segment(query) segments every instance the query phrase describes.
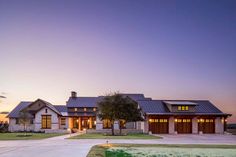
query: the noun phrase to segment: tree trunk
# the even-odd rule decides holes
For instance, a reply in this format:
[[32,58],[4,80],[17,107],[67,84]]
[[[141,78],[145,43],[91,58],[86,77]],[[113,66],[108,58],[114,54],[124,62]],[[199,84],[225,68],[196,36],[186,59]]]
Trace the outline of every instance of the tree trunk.
[[26,133],[26,124],[24,122],[24,136],[28,135]]
[[112,122],[111,126],[112,136],[116,135],[114,133],[114,122]]
[[122,132],[121,121],[119,121],[119,127],[120,135],[122,135]]

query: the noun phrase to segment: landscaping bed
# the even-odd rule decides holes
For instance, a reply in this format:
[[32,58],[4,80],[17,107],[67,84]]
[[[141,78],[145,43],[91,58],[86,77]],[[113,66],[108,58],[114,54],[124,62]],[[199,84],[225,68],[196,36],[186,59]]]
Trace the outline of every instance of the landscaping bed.
[[26,136],[24,132],[23,134],[22,132],[20,133],[0,133],[0,140],[33,140],[42,139],[58,136],[64,135],[65,134],[55,133],[27,133]]
[[113,144],[111,145],[98,145],[93,147],[87,156],[88,157],[94,157],[98,156],[103,157],[235,157],[236,155],[236,145],[166,145],[146,144],[148,145],[142,144]]
[[101,134],[96,133],[92,134],[83,134],[71,137],[68,139],[160,139],[161,137],[145,134],[134,134],[120,135],[110,136],[112,135]]

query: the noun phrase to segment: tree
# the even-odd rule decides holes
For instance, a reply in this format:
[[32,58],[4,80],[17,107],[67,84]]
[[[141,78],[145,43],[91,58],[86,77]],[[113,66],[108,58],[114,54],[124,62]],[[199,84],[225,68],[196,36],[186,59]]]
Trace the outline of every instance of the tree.
[[101,120],[105,120],[106,119],[110,121],[111,125],[112,135],[114,135],[114,123],[116,119],[115,114],[116,110],[114,101],[114,97],[109,95],[107,95],[102,101],[98,102],[98,106],[99,110],[98,116]]
[[31,115],[27,109],[23,109],[25,110],[20,111],[19,116],[19,122],[21,125],[22,123],[24,127],[25,137],[26,135],[27,127],[30,123],[31,119]]
[[119,124],[120,136],[122,133],[122,126],[123,120],[126,124],[126,122],[131,122],[142,121],[144,120],[142,114],[141,110],[138,106],[138,103],[130,98],[131,97],[123,97],[121,94],[119,102],[116,107],[117,109],[116,117],[119,122]]
[[120,134],[122,133],[122,125],[121,125],[123,121],[128,122],[134,122],[143,120],[141,113],[141,111],[138,107],[138,103],[130,98],[129,97],[125,97],[122,95],[118,93],[115,93],[111,95],[107,95],[103,100],[98,103],[99,112],[98,116],[101,120],[108,119],[111,123],[112,136],[113,134],[114,136],[114,122],[117,121],[119,122],[119,126]]

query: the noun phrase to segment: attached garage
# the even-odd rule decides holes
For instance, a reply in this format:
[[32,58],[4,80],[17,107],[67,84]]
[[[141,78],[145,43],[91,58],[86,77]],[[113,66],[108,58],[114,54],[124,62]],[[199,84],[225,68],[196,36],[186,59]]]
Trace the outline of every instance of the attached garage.
[[199,132],[202,131],[202,133],[210,134],[211,133],[215,133],[215,120],[213,118],[209,118],[207,119],[198,119],[198,130]]
[[192,133],[192,119],[188,118],[185,118],[181,119],[183,118],[179,119],[181,118],[175,120],[175,130],[176,130],[178,134],[187,134]]
[[149,131],[150,131],[154,134],[168,134],[168,119],[166,118],[153,118],[149,119]]

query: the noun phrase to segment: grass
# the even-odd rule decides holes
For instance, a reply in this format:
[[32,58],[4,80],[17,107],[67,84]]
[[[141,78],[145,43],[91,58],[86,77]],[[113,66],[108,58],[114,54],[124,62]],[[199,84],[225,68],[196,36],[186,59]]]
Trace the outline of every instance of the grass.
[[[236,145],[206,145],[192,144],[184,145],[180,144],[176,145],[171,144],[173,145],[167,144],[169,145],[159,144],[111,144],[107,145],[97,145],[92,147],[87,157],[106,157],[105,154],[110,154],[106,152],[108,151],[106,150],[113,148],[123,148],[128,149],[137,148],[142,151],[141,152],[141,153],[145,153],[145,149],[149,148],[149,152],[151,149],[151,151],[161,149],[165,149],[171,151],[174,149],[178,149],[182,152],[181,153],[185,151],[188,153],[194,149],[200,149],[197,151],[204,152],[206,151],[204,150],[213,150],[213,152],[220,149],[221,150],[227,149],[232,150],[234,150],[236,149]],[[118,155],[113,154],[112,156],[116,157]],[[145,154],[140,154],[141,156],[145,156]],[[169,157],[165,155],[164,155],[165,157]],[[225,151],[229,152],[227,150]],[[159,156],[163,156],[163,154],[162,155]],[[198,156],[201,157],[201,155]],[[183,155],[184,156],[187,154]],[[178,156],[181,157],[183,156]],[[122,152],[124,152],[123,150]],[[122,155],[121,153],[120,155]],[[206,155],[205,157],[207,157]],[[171,148],[173,149],[170,149]]]
[[65,134],[57,133],[27,133],[27,136],[23,136],[26,134],[24,133],[0,133],[0,140],[35,140],[48,138],[58,136],[63,135]]
[[116,135],[114,136],[101,134],[95,133],[91,134],[84,134],[71,137],[68,139],[160,139],[161,137],[149,135],[147,134],[133,134],[123,135],[119,136],[121,135]]

